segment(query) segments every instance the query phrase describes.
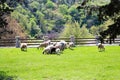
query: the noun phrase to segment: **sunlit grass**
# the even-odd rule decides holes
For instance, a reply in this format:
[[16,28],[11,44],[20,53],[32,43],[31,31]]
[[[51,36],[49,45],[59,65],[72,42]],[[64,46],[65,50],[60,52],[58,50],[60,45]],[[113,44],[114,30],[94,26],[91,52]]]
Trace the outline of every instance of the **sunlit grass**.
[[6,75],[12,76],[15,77],[15,80],[120,80],[120,75],[119,77],[120,71],[120,63],[119,65],[120,59],[120,47],[118,46],[106,46],[106,51],[104,52],[98,52],[97,47],[95,46],[91,47],[83,46],[79,47],[77,47],[72,50],[67,49],[60,55],[44,55],[40,52],[42,52],[42,50],[38,50],[35,48],[28,48],[28,51],[26,52],[21,52],[19,48],[0,48],[0,71],[2,71],[6,73]]

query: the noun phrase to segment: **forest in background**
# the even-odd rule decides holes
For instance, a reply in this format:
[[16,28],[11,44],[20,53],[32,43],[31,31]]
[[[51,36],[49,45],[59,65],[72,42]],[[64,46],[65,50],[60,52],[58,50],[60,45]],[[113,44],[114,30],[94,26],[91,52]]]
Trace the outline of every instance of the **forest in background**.
[[[11,14],[11,18],[17,21],[14,23],[18,23],[20,25],[21,29],[21,33],[26,33],[24,34],[31,38],[40,38],[42,34],[43,35],[48,35],[51,37],[68,37],[71,35],[75,35],[75,37],[79,37],[84,38],[94,37],[94,35],[99,34],[99,32],[106,30],[108,26],[114,23],[114,21],[110,18],[102,22],[100,21],[98,16],[99,12],[99,10],[97,10],[90,12],[90,9],[86,10],[87,9],[79,9],[81,10],[75,9],[84,1],[82,0],[21,0],[21,2],[20,3],[16,2],[17,3],[13,5],[14,10],[13,11]],[[109,4],[111,2],[108,0],[93,0],[89,2],[86,4],[89,6],[101,6]],[[18,36],[21,36],[19,33]],[[16,32],[18,32],[17,29]],[[15,28],[14,26],[13,28]],[[9,25],[9,22],[8,23]]]
[[[78,37],[92,37],[97,33],[102,30],[106,29],[106,26],[104,25],[109,25],[111,22],[107,24],[105,24],[99,25],[101,24],[98,19],[98,12],[100,11],[95,11],[91,14],[88,14],[86,10],[82,9],[83,10],[77,10],[76,7],[82,3],[82,0],[26,0],[21,4],[17,4],[15,7],[14,13],[13,11],[11,15],[12,17],[13,18],[17,20],[17,21],[22,27],[29,36],[30,37],[39,37],[42,35],[46,34],[50,34],[54,37],[58,36],[59,35],[63,37],[68,37],[75,34],[76,36],[75,32],[79,33]],[[95,0],[88,4],[91,5],[95,5],[99,6],[104,5],[109,3],[109,1],[107,0],[106,1],[100,0]],[[77,25],[80,29],[77,29],[77,31],[74,31],[71,33],[72,30],[76,30],[74,29]],[[80,32],[80,33],[78,32],[79,30]],[[68,29],[69,28],[71,29]]]

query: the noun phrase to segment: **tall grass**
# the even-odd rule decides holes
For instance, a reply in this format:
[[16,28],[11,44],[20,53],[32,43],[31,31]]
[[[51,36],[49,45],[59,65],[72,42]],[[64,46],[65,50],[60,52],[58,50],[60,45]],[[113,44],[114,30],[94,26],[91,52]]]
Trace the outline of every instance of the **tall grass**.
[[[0,79],[3,79],[11,77],[11,79],[20,80],[120,80],[120,57],[120,47],[118,46],[106,46],[106,51],[104,52],[98,52],[97,47],[95,46],[90,47],[84,46],[86,47],[77,47],[72,50],[67,49],[60,55],[44,55],[42,54],[42,50],[38,50],[35,48],[28,48],[28,51],[26,52],[19,51],[21,50],[17,48],[0,48]],[[2,74],[5,73],[4,75]]]

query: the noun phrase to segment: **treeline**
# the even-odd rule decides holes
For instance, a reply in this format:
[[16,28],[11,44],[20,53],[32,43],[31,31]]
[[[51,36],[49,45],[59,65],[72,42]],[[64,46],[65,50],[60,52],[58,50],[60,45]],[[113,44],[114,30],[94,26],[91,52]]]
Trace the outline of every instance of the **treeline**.
[[[68,32],[71,32],[72,29],[74,32],[77,32],[73,29],[75,29],[74,27],[78,26],[77,31],[80,31],[80,35],[78,36],[88,37],[92,37],[101,30],[102,30],[106,29],[106,25],[112,24],[110,19],[107,23],[109,24],[101,24],[98,18],[98,12],[100,11],[95,11],[91,13],[93,14],[88,14],[87,10],[83,9],[78,10],[78,9],[75,8],[82,3],[83,0],[21,0],[21,3],[15,4],[14,7],[15,8],[11,15],[14,19],[15,18],[30,37],[35,37],[39,36],[43,34],[51,33],[51,32],[56,34],[56,32],[60,34],[62,35],[60,36],[66,37],[72,34],[73,35],[75,34],[76,36],[76,33],[71,33],[68,34]],[[104,5],[110,2],[106,1],[100,0],[96,0],[91,2],[87,5]],[[101,26],[98,26],[99,25]]]

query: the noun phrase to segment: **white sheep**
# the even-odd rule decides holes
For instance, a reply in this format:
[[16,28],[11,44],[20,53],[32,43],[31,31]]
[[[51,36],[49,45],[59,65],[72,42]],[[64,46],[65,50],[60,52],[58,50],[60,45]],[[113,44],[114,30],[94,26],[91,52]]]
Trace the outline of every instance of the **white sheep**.
[[47,45],[49,46],[45,47],[42,53],[44,53],[42,54],[46,53],[48,54],[52,52],[51,51],[52,47],[55,47],[53,45]]
[[27,51],[27,43],[21,43],[21,47],[20,45],[21,51]]
[[71,49],[73,49],[71,48],[75,46],[73,42],[69,42],[68,44],[68,48]]
[[51,40],[47,40],[49,41],[46,41],[42,43],[41,42],[37,48],[38,49],[43,47],[47,47],[49,44],[50,46]]
[[60,49],[58,47],[56,50],[56,54],[60,55]]

